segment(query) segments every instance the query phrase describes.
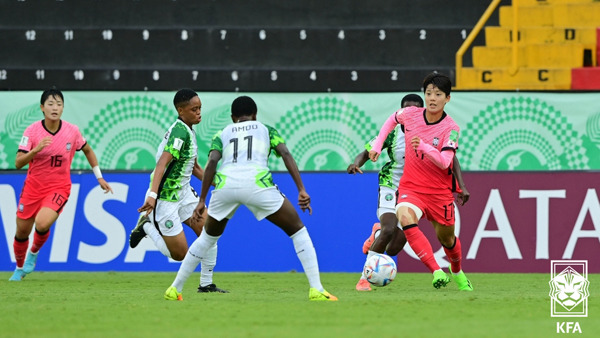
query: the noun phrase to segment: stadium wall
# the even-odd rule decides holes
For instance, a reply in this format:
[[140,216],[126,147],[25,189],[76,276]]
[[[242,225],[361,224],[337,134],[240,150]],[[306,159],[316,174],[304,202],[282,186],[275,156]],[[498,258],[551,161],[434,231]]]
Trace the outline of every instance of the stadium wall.
[[[463,174],[472,198],[467,204],[456,208],[456,227],[462,243],[465,270],[473,272],[548,272],[551,260],[568,259],[588,260],[589,273],[600,273],[600,204],[598,196],[600,189],[600,172],[547,172],[470,172]],[[104,195],[91,172],[72,174],[73,186],[69,202],[52,230],[50,238],[40,253],[37,269],[41,271],[176,271],[180,265],[161,255],[147,238],[134,251],[128,247],[128,234],[135,225],[138,217],[136,210],[142,203],[149,179],[148,172],[108,173],[104,175],[114,190],[114,194]],[[302,176],[312,199],[313,215],[301,214],[316,247],[321,270],[325,272],[359,272],[364,262],[361,246],[376,219],[377,174],[373,172],[353,176],[337,172],[305,172]],[[257,271],[280,272],[301,270],[291,242],[282,231],[266,221],[258,222],[246,208],[242,207],[232,219],[219,243],[217,271]],[[15,216],[18,198],[25,176],[23,171],[4,172],[0,177],[0,272],[14,269],[12,246],[15,229]],[[408,246],[398,257],[399,272],[426,272]],[[298,193],[291,177],[285,173],[274,173],[274,180],[295,205]],[[432,243],[438,261],[445,267],[448,263],[428,221],[421,221],[421,227]],[[185,230],[189,242],[196,236],[189,230]],[[199,190],[199,182],[193,179],[193,186]]]
[[[476,171],[600,170],[600,95],[596,93],[503,92],[453,92],[446,109],[461,128],[458,156],[463,170]],[[364,150],[365,143],[377,134],[380,127],[387,117],[399,108],[400,100],[407,92],[392,93],[249,93],[257,102],[259,120],[278,129],[302,171],[344,171],[357,154]],[[172,104],[174,92],[101,92],[74,91],[65,93],[65,108],[62,118],[77,125],[98,156],[102,170],[150,170],[154,169],[156,148],[168,127],[177,117]],[[39,101],[41,91],[0,92],[0,169],[13,169],[17,146],[26,127],[31,123],[42,118]],[[199,163],[204,164],[213,134],[230,123],[230,103],[242,93],[200,92],[202,103],[202,122],[195,127],[199,149]],[[72,168],[85,170],[90,167],[82,154],[76,154]],[[365,170],[378,170],[388,157],[384,155],[378,163],[365,163]],[[275,170],[286,170],[283,161],[272,156],[270,165]]]

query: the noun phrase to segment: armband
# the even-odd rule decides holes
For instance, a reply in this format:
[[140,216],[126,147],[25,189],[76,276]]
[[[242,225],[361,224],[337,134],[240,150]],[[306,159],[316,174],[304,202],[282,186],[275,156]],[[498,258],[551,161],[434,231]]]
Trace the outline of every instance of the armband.
[[157,193],[153,191],[151,191],[148,193],[148,197],[155,199],[157,199]]
[[94,174],[97,179],[98,179],[102,178],[102,174],[100,169],[99,166],[94,166],[92,169]]

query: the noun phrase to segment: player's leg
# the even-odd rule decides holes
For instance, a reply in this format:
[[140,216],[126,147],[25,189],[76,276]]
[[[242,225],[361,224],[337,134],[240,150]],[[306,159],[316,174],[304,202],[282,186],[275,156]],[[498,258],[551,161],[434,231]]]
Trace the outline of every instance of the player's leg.
[[35,224],[32,247],[27,254],[23,268],[23,271],[28,274],[34,271],[39,251],[49,237],[50,233],[50,228],[58,218],[59,214],[60,213],[48,207],[42,207],[35,217]]
[[[50,226],[55,222],[67,201],[69,196],[70,191],[53,191],[46,195],[41,195],[34,191],[28,190],[27,186],[22,192],[17,212],[15,240],[13,245],[17,262],[17,268],[14,275],[10,280],[21,280],[25,274],[30,273],[34,270],[36,264],[38,251],[48,239]],[[32,248],[28,253],[29,237],[32,231],[35,223],[35,229]]]
[[458,286],[459,290],[472,291],[473,289],[471,282],[466,276],[461,267],[462,253],[460,239],[456,236],[454,231],[455,229],[454,225],[445,225],[436,221],[432,221],[438,238],[443,247],[446,254],[450,262],[450,266],[449,270],[451,275]]
[[[396,228],[397,220],[395,215],[393,212],[393,208],[379,215],[381,228],[371,246],[366,252],[367,256],[365,262],[373,255],[377,253],[384,253],[386,248],[386,247],[393,237]],[[364,268],[355,287],[356,291],[371,291],[371,287],[364,274]],[[381,207],[378,209],[381,211]]]
[[207,213],[208,209],[206,206],[201,217],[197,218],[198,217],[193,216],[188,220],[184,221],[184,224],[188,225],[194,232],[197,236],[200,236],[208,215]]
[[[281,205],[278,210],[266,216],[268,220],[283,230],[292,240],[297,256],[301,263],[310,286],[309,293],[309,299],[312,300],[334,301],[338,298],[332,295],[324,289],[321,283],[317,258],[315,249],[307,230],[294,207],[287,198],[283,197],[276,189],[267,188],[262,190],[256,197],[255,201],[260,202],[251,206],[246,205],[255,215],[259,219],[263,218],[261,212],[268,213],[279,204]],[[284,200],[280,203],[282,197]]]
[[[208,251],[201,261],[201,265],[200,280],[198,288],[198,292],[214,292],[227,293],[228,291],[218,288],[213,282],[213,273],[217,258],[217,245],[213,245]],[[180,209],[180,216],[183,218],[190,216],[183,222],[191,228],[200,236],[208,215],[206,206],[201,217],[197,217],[194,213],[197,205],[197,200],[194,200],[193,203],[189,203],[181,208]]]
[[[205,253],[201,256],[201,261],[200,282],[197,291],[200,293],[212,292],[223,293],[228,293],[229,291],[217,287],[213,280],[213,273],[216,265],[218,248],[217,241],[223,232],[229,219],[225,218],[219,221],[213,218],[212,217],[210,233],[219,235],[205,235],[209,241],[204,241],[208,247]],[[193,244],[190,248],[192,254],[196,252],[196,250],[200,251],[204,249],[202,248],[197,249]],[[205,219],[206,220],[210,217],[207,215]]]
[[[173,283],[166,291],[164,297],[168,300],[182,300],[182,293],[184,284],[200,263],[212,250],[216,250],[217,242],[223,232],[228,221],[227,217],[219,221],[208,215],[203,231],[199,237],[193,242],[183,260]],[[220,289],[222,291],[213,291],[216,292],[227,292]],[[214,234],[209,236],[208,232]]]
[[407,242],[406,238],[399,224],[397,224],[396,231],[395,231],[391,241],[388,244],[386,248],[386,252],[389,256],[393,257],[399,254],[403,249]]
[[190,186],[188,190],[182,191],[181,202],[181,206],[179,210],[180,219],[185,220],[183,223],[190,227],[193,230],[197,237],[201,234],[202,230],[207,218],[208,213],[208,209],[206,205],[201,216],[197,217],[194,211],[198,205],[199,198],[195,190]]
[[383,253],[386,247],[392,238],[397,224],[397,220],[395,214],[395,204],[396,206],[395,190],[386,186],[380,186],[378,193],[378,204],[377,215],[380,222],[379,226],[374,225],[372,229],[372,234],[363,245],[363,253],[368,254],[369,249],[379,253]]
[[[147,223],[150,223],[150,218],[144,213],[139,215],[137,224],[130,233],[129,238],[129,245],[132,249],[137,247],[141,240],[147,236],[147,234],[144,229],[144,225]],[[144,198],[147,199],[149,192],[150,194],[150,189],[148,189]],[[155,208],[159,201],[157,198]]]
[[372,245],[375,240],[379,235],[381,230],[381,223],[379,222],[375,222],[372,227],[370,236],[364,241],[363,245],[362,250],[364,254],[368,254],[368,252],[371,248]]
[[[217,246],[216,243],[206,252],[201,261],[200,281],[198,288],[199,293],[209,292],[228,293],[228,291],[217,287],[213,282],[213,272],[216,265],[217,257]],[[190,186],[190,189],[186,195],[186,202],[180,209],[180,215],[182,219],[187,219],[184,223],[191,227],[198,236],[200,236],[208,216],[208,209],[206,205],[200,217],[195,214],[195,211],[198,205],[198,198],[196,193]],[[227,211],[230,218],[233,215],[229,208]],[[224,222],[222,232],[228,219],[228,218],[226,218]],[[215,207],[218,203],[218,200],[215,204]],[[213,209],[218,210],[213,207]]]
[[[189,226],[199,229],[203,226],[204,220],[198,219],[194,216],[194,211],[198,204],[198,197],[191,187],[183,188],[180,191],[179,200],[174,202],[158,200],[154,214],[154,221],[158,228],[161,238],[156,239],[157,246],[162,244],[161,239],[165,244],[169,252],[171,258],[177,261],[183,260],[188,250],[188,243],[183,228],[182,221]],[[152,228],[148,230],[152,233]]]
[[408,243],[424,265],[433,273],[433,279],[432,283],[435,288],[439,288],[448,284],[450,280],[448,276],[441,269],[436,261],[431,244],[426,237],[418,227],[418,222],[423,215],[426,205],[423,196],[407,190],[399,190],[399,195],[404,197],[396,207],[396,213],[398,220],[403,228],[404,234]]
[[[397,221],[395,213],[395,207],[396,203],[395,190],[386,186],[379,186],[378,197],[378,204],[377,215],[380,221],[378,229],[374,224],[371,236],[363,245],[363,253],[367,254],[366,261],[375,253],[383,253],[393,237],[397,227]],[[364,264],[360,278],[355,287],[357,291],[371,291],[371,287],[364,274]]]
[[31,217],[27,219],[23,219],[17,216],[16,221],[16,231],[13,244],[13,250],[16,261],[16,268],[13,274],[9,279],[9,281],[20,281],[27,275],[23,270],[24,263],[29,245],[29,236],[33,228],[35,217]]
[[149,223],[150,221],[149,217],[144,214],[146,213],[143,213],[139,215],[138,219],[137,224],[132,230],[130,233],[129,238],[129,245],[132,249],[137,247],[141,240],[147,236],[147,235],[143,227],[145,223]]
[[[181,264],[180,268],[174,281],[170,287],[166,290],[164,297],[168,300],[182,300],[181,293],[185,282],[197,267],[200,262],[210,254],[211,250],[216,250],[217,242],[224,231],[228,221],[233,215],[239,206],[239,202],[237,201],[236,192],[229,189],[220,189],[218,190],[213,190],[209,204],[208,216],[204,225],[203,230],[199,237],[193,242]],[[216,251],[214,257],[216,261]]]
[[42,198],[37,212],[35,216],[35,229],[33,237],[33,243],[24,262],[23,271],[28,274],[32,272],[35,268],[39,251],[49,237],[50,233],[50,228],[55,222],[59,216],[67,202],[70,194],[70,188],[68,189],[52,191]]
[[384,253],[387,246],[392,240],[397,228],[397,220],[396,215],[392,212],[388,212],[390,213],[385,213],[380,216],[381,230],[371,246],[370,251],[373,251],[377,253]]
[[166,257],[181,261],[187,252],[187,242],[183,232],[183,228],[179,214],[180,203],[161,200],[156,201],[155,209],[146,217],[142,214],[137,225],[133,230],[130,236],[130,247],[135,248],[143,237],[147,235],[154,243],[157,249]]
[[164,241],[170,254],[170,258],[177,261],[182,261],[186,254],[188,249],[188,245],[187,240],[183,231],[183,230],[173,236],[169,235],[163,235],[162,238]]

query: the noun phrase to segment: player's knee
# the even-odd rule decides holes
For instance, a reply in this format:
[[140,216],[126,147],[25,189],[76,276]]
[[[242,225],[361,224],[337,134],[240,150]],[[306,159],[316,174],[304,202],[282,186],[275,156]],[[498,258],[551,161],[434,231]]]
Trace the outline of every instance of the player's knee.
[[406,243],[406,242],[402,243],[395,243],[388,245],[388,247],[386,249],[386,253],[390,256],[395,256],[399,254],[403,249]]
[[438,238],[439,241],[444,247],[449,248],[453,247],[455,242],[455,236],[452,234],[448,235],[439,235]]
[[393,241],[389,243],[387,247],[386,248],[386,253],[390,256],[395,256],[399,254],[403,249],[406,244],[406,239],[403,234],[397,234]]
[[172,260],[181,261],[184,259],[187,252],[187,248],[186,250],[178,250],[170,251]]
[[395,230],[395,226],[382,226],[380,232],[379,236],[382,237],[383,240],[384,238],[390,240],[394,234]]

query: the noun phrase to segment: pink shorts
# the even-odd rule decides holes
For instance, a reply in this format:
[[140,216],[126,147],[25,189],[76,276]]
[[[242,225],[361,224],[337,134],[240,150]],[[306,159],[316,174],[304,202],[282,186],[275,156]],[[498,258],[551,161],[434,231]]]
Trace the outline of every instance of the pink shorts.
[[59,189],[40,195],[28,190],[25,186],[21,194],[17,208],[17,217],[23,219],[28,219],[36,216],[39,211],[42,207],[46,207],[56,211],[59,215],[62,211],[64,206],[67,202],[70,195],[70,189]]
[[442,225],[452,226],[455,222],[454,205],[454,196],[449,192],[446,194],[425,194],[399,188],[397,194],[397,203],[405,202],[413,204],[423,211],[426,218],[430,221],[434,221]]

